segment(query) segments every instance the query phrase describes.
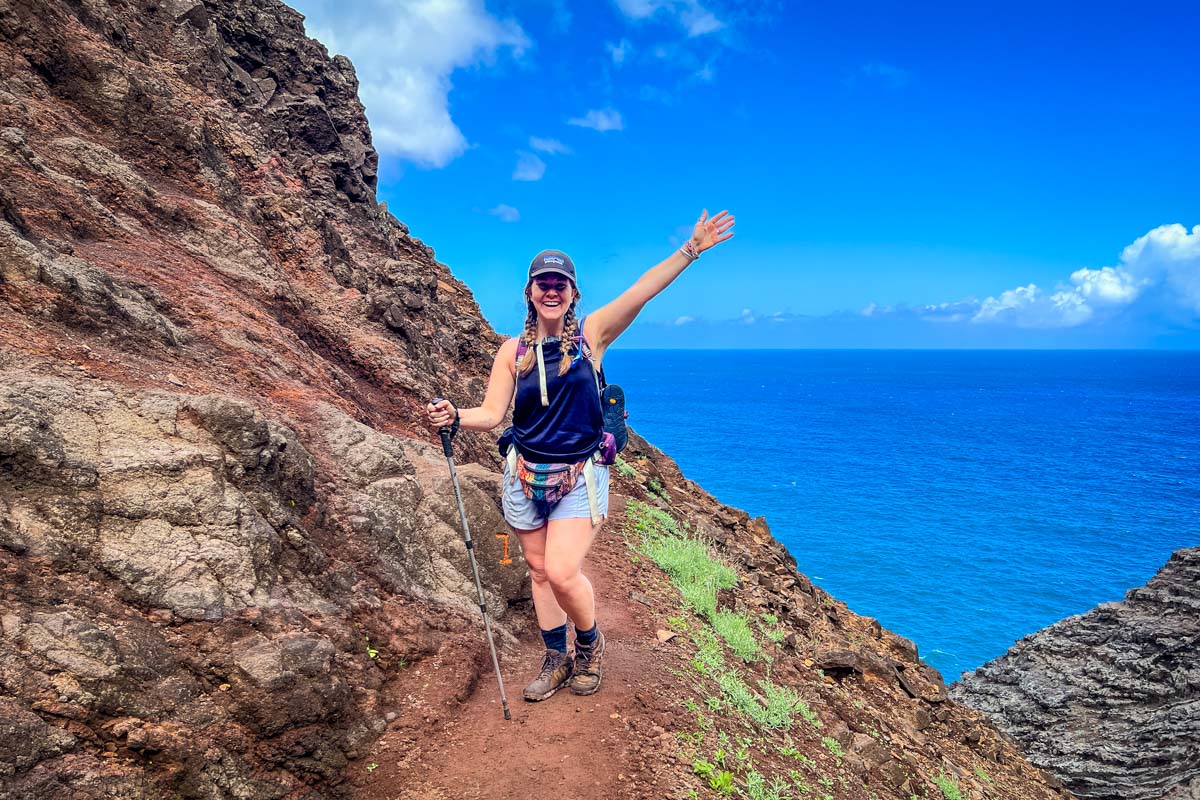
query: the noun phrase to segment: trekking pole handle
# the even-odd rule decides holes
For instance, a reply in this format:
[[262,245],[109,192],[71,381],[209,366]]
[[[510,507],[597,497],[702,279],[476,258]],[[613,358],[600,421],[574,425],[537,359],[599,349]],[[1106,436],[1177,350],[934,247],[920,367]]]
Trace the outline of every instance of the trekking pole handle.
[[[451,427],[440,427],[438,431],[442,443],[444,454],[448,459],[453,457],[452,439],[457,429],[457,411],[456,416],[455,425]],[[431,402],[435,406],[444,400],[444,398],[436,397]]]

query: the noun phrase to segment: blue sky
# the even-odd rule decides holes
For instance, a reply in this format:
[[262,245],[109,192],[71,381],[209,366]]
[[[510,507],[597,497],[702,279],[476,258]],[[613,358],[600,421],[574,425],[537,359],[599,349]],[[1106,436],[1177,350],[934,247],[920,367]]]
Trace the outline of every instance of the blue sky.
[[502,333],[520,331],[524,272],[533,253],[549,246],[570,252],[578,266],[585,311],[609,300],[678,245],[701,209],[729,208],[738,218],[735,238],[704,257],[648,307],[620,343],[627,347],[1200,347],[1200,56],[1195,41],[1200,9],[1196,3],[1009,3],[997,8],[965,4],[718,2],[706,0],[604,0],[587,3],[302,0],[308,33],[354,61],[381,162],[380,199],[474,291],[488,320]]

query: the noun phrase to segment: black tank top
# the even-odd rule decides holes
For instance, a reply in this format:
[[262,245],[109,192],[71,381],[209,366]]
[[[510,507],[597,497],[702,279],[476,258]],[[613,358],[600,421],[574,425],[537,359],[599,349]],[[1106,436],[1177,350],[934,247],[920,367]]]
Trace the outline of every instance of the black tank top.
[[576,463],[592,455],[599,446],[603,431],[603,414],[594,372],[590,361],[579,355],[579,342],[570,348],[571,367],[564,376],[558,375],[561,358],[560,340],[554,337],[544,340],[543,350],[549,406],[542,406],[537,364],[527,375],[517,375],[513,417],[513,435],[518,451],[528,460],[535,463]]

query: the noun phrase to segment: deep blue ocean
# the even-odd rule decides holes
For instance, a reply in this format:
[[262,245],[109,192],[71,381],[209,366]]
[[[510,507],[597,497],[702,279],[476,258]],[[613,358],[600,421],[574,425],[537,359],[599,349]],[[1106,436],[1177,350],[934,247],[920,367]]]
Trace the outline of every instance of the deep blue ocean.
[[1002,654],[1022,636],[1107,601],[1121,600],[1127,590],[1145,583],[1179,547],[1200,545],[1200,353],[1119,351],[659,351],[613,349],[604,359],[608,379],[625,387],[630,425],[677,461],[684,473],[725,503],[763,516],[806,574],[856,611],[917,642],[922,657],[951,680]]

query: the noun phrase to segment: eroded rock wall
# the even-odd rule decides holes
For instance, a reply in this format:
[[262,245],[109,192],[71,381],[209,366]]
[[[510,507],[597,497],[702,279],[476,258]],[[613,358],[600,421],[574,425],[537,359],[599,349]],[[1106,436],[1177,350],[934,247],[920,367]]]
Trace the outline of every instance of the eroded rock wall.
[[1197,800],[1200,796],[1200,548],[1179,550],[1147,585],[1130,591],[1123,602],[1105,604],[1085,614],[1067,619],[1023,639],[1002,657],[984,665],[952,687],[951,696],[986,713],[997,725],[1020,741],[1030,760],[1062,778],[1078,796],[1100,800]]
[[[405,668],[426,659],[477,653],[482,645],[473,583],[443,456],[419,418],[423,401],[451,385],[480,396],[497,340],[466,288],[374,198],[377,163],[351,64],[304,36],[301,15],[273,0],[150,3],[0,0],[0,796],[153,797],[329,797],[343,795],[342,771],[398,712]],[[468,463],[460,471],[480,549],[487,599],[504,641],[510,603],[529,597],[523,569],[498,570],[498,478]],[[462,461],[491,457],[487,441],[466,433],[458,441]]]

